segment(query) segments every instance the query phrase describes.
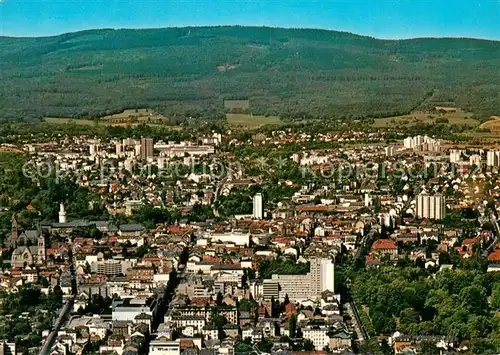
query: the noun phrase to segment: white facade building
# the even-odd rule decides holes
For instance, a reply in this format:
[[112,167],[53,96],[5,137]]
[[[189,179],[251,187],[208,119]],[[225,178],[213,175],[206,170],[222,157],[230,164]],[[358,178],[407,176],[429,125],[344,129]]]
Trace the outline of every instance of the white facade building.
[[272,274],[272,280],[279,283],[279,299],[283,300],[287,294],[290,299],[298,301],[309,300],[307,299],[314,300],[321,298],[321,293],[327,290],[334,292],[334,264],[332,260],[325,258],[314,258],[310,260],[310,270],[308,274],[304,275],[288,275]]
[[263,198],[261,193],[258,193],[254,196],[253,201],[253,218],[258,219],[262,219],[263,217]]
[[416,201],[416,214],[418,218],[422,218],[440,220],[444,219],[446,210],[445,203],[445,197],[440,194],[433,195],[426,193],[422,193],[417,196]]
[[469,161],[471,165],[481,166],[481,161],[482,160],[481,155],[477,154],[476,154],[469,156]]
[[496,150],[491,150],[487,152],[487,163],[486,161],[487,166],[494,167],[499,166],[500,164],[500,151]]
[[459,163],[461,160],[461,155],[462,151],[460,150],[452,149],[451,151],[450,149],[449,157],[450,163]]
[[180,344],[179,340],[170,340],[165,337],[159,337],[159,338],[152,340],[149,345],[149,355],[180,355]]
[[395,148],[392,146],[388,146],[386,147],[385,148],[385,153],[387,157],[391,157],[394,156],[395,152]]
[[58,221],[60,222],[58,223],[66,223],[66,214],[65,210],[64,205],[63,203],[60,203],[60,208]]
[[309,339],[313,343],[316,350],[322,350],[326,346],[328,346],[330,338],[327,334],[329,329],[326,327],[312,326],[308,326],[302,330],[304,340],[305,339]]

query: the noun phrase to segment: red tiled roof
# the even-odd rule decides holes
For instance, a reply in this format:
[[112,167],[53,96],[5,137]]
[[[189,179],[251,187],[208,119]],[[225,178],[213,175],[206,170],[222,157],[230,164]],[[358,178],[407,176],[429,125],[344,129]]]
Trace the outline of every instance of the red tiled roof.
[[496,250],[494,251],[488,255],[488,260],[491,261],[500,261],[500,250]]
[[296,210],[300,211],[309,212],[324,212],[329,210],[329,207],[324,205],[308,205],[304,206],[298,206],[297,205]]
[[366,263],[375,262],[380,262],[380,259],[373,257],[375,256],[369,255],[367,257],[366,255],[365,261]]
[[397,249],[397,247],[393,241],[389,239],[379,239],[374,242],[372,248],[374,250],[380,250],[393,249]]
[[209,297],[193,297],[191,300],[191,305],[199,307],[203,307],[208,304],[209,305],[213,303],[213,300]]
[[296,311],[296,306],[294,304],[290,303],[288,303],[285,307],[285,312],[288,313],[295,313]]
[[479,241],[475,238],[466,238],[468,239],[464,239],[464,241],[462,243],[463,246],[468,245],[474,245]]

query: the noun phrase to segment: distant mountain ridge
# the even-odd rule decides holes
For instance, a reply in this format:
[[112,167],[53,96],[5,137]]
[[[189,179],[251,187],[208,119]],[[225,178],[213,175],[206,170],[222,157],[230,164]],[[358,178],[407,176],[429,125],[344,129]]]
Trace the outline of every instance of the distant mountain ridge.
[[218,117],[224,113],[223,100],[228,99],[249,99],[251,112],[289,117],[365,117],[405,113],[415,108],[442,102],[450,102],[484,116],[500,113],[500,42],[465,38],[422,38],[403,40],[382,40],[344,32],[310,29],[289,29],[261,27],[220,26],[130,30],[89,30],[50,37],[28,38],[0,37],[1,118],[32,118],[47,116],[92,117],[134,107],[154,107],[166,115]]

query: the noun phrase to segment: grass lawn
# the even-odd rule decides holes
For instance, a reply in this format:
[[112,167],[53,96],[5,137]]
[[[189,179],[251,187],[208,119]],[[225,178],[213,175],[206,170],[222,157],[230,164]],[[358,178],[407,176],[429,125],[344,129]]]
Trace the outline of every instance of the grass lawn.
[[492,116],[491,119],[481,124],[480,128],[483,129],[488,129],[491,131],[489,132],[494,132],[498,133],[500,130],[500,116]]
[[0,146],[0,155],[4,156],[8,156],[8,154],[24,154],[25,152],[21,149],[16,148],[14,147],[10,147]]
[[472,114],[463,111],[459,109],[455,112],[451,112],[441,115],[439,113],[423,112],[418,112],[407,115],[390,117],[375,119],[374,122],[373,127],[378,128],[395,127],[403,125],[411,125],[421,123],[426,124],[439,123],[439,119],[446,119],[448,120],[447,124],[467,125],[471,127],[475,127],[479,125],[479,121],[472,118],[470,118]]
[[165,123],[166,119],[164,116],[157,114],[150,110],[146,109],[137,109],[139,110],[129,109],[131,110],[126,110],[121,113],[102,117],[95,120],[66,118],[58,117],[45,117],[44,121],[48,123],[57,124],[93,125],[106,126],[121,126],[125,127],[130,126],[136,126],[142,124],[147,124],[148,126],[159,127],[167,127],[173,130],[181,130],[183,126],[171,126]]
[[44,121],[48,123],[55,124],[65,124],[86,125],[92,125],[96,124],[94,121],[85,119],[75,119],[69,118],[49,117],[44,117]]
[[232,128],[255,129],[265,125],[278,125],[283,123],[277,116],[263,116],[247,114],[227,114],[226,116],[228,124]]

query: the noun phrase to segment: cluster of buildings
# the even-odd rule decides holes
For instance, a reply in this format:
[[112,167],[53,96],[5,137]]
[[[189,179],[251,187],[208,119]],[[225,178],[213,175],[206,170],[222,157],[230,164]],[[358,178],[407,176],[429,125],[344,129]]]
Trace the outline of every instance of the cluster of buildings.
[[403,147],[407,149],[411,149],[416,152],[441,152],[442,149],[440,140],[432,138],[426,135],[425,136],[417,135],[419,136],[409,137],[405,138],[403,142]]
[[[449,221],[455,210],[470,207],[476,208],[480,219],[496,223],[484,207],[491,197],[500,197],[500,185],[497,181],[498,151],[455,147],[451,143],[428,136],[408,137],[387,146],[385,133],[349,130],[314,134],[287,129],[257,134],[244,141],[229,133],[215,133],[174,142],[155,141],[148,137],[103,140],[92,137],[65,137],[58,142],[50,141],[30,142],[24,146],[35,166],[51,160],[68,176],[79,178],[80,186],[96,192],[99,197],[91,203],[105,207],[112,219],[89,221],[70,214],[61,202],[57,221],[41,221],[32,228],[22,229],[14,215],[10,236],[2,252],[9,255],[10,263],[0,276],[0,288],[13,293],[28,285],[35,285],[48,295],[60,286],[68,319],[56,329],[42,329],[44,342],[50,345],[50,354],[81,354],[90,347],[97,347],[100,354],[235,354],[247,338],[254,347],[267,339],[272,352],[293,352],[306,340],[313,345],[309,351],[348,352],[365,340],[350,304],[341,299],[335,288],[335,263],[345,257],[364,260],[366,268],[395,263],[402,259],[421,263],[424,267],[437,270],[446,267],[442,255],[456,253],[459,257],[470,258],[477,247],[493,246],[484,257],[491,262],[490,271],[500,271],[500,246],[496,246],[494,233],[476,230],[466,237],[462,228]],[[242,147],[301,147],[286,157],[286,162],[304,173],[299,176],[280,177],[275,184],[290,194],[271,199],[267,193],[272,180],[262,176],[280,169],[273,165],[259,176],[250,173],[250,157],[226,175],[213,174],[211,169],[218,164],[238,162],[235,150]],[[119,224],[114,222],[145,206],[179,214],[178,220]],[[222,217],[218,210],[220,196],[231,196],[235,190],[247,197],[251,207],[246,214],[228,213]],[[396,351],[417,342],[420,338],[399,334],[391,344]],[[213,214],[199,222],[187,217],[200,204]],[[310,141],[323,148],[308,149]],[[99,230],[99,237],[91,236],[89,230]],[[341,148],[324,148],[340,142]],[[347,313],[353,321],[348,323],[343,320]],[[49,284],[40,287],[42,277]]]

